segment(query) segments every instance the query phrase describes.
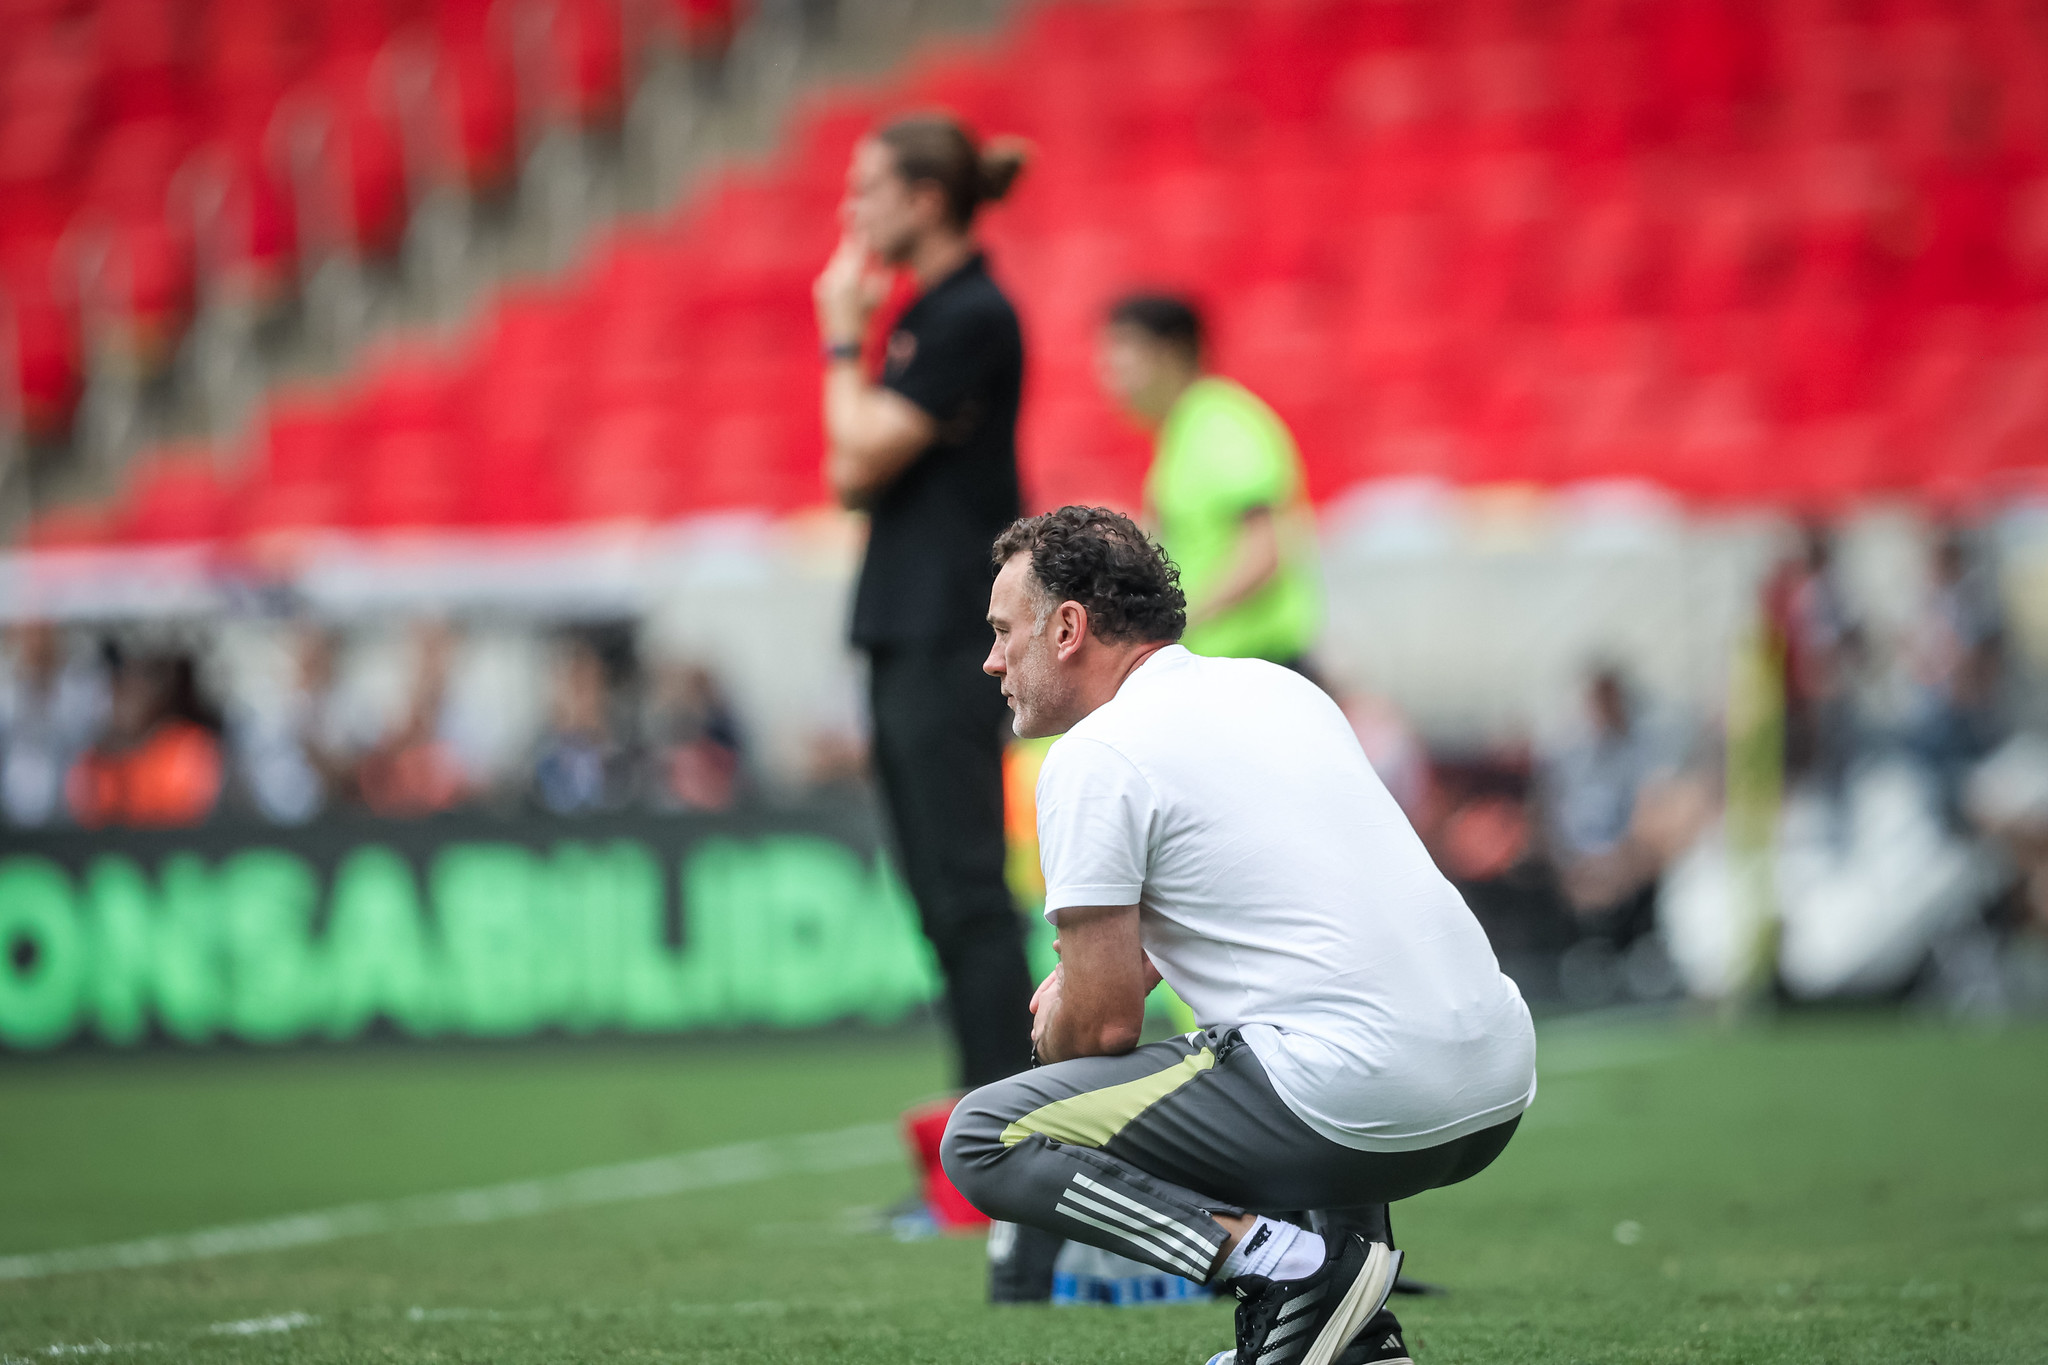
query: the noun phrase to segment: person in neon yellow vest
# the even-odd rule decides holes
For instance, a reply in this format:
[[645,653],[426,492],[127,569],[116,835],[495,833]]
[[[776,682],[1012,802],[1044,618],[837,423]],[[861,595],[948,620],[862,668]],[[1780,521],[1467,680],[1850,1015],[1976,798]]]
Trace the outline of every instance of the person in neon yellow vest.
[[1112,399],[1156,436],[1156,452],[1145,483],[1146,520],[1177,568],[1189,603],[1185,646],[1199,655],[1263,658],[1307,672],[1306,659],[1320,627],[1324,603],[1300,454],[1284,421],[1254,393],[1205,368],[1205,326],[1193,304],[1169,295],[1137,294],[1111,308],[1098,350],[1099,380]]

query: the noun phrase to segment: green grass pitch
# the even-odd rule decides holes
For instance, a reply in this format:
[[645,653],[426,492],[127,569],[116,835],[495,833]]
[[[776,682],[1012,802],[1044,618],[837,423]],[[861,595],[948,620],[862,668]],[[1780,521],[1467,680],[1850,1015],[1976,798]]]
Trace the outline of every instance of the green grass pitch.
[[[1448,1297],[1396,1302],[1421,1365],[1550,1362],[2048,1363],[2048,1031],[1973,1032],[1908,1021],[1854,1017],[1746,1025],[1557,1023],[1542,1031],[1543,1093],[1504,1158],[1475,1181],[1397,1206],[1396,1227],[1416,1274],[1451,1286]],[[1119,1310],[986,1307],[979,1241],[896,1242],[873,1229],[873,1213],[908,1188],[903,1166],[873,1164],[473,1226],[436,1228],[136,1269],[0,1281],[0,1356],[13,1363],[85,1355],[116,1361],[488,1362],[641,1361],[886,1365],[1197,1365],[1228,1342],[1229,1309],[1216,1303]],[[0,1064],[0,1256],[129,1239],[370,1200],[456,1189],[752,1139],[885,1120],[944,1081],[938,1038],[913,1031],[721,1042],[16,1059]]]

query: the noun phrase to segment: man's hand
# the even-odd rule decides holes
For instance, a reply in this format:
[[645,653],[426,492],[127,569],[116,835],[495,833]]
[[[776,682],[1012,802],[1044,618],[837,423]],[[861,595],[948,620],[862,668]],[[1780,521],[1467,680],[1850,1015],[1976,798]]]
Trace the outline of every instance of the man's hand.
[[[935,419],[900,394],[871,383],[858,364],[836,361],[824,367],[823,416],[827,440],[826,477],[843,507],[864,509],[928,447],[936,436]],[[870,319],[886,295],[889,280],[877,267],[872,253],[853,236],[844,237],[814,284],[814,300],[822,341],[830,347],[857,346],[864,340]]]
[[1034,1050],[1043,1058],[1042,1047],[1045,1032],[1058,1006],[1060,995],[1061,970],[1057,964],[1035,991],[1029,1006],[1034,1018],[1031,1037]]
[[1041,984],[1033,998],[1033,1044],[1041,1062],[1054,1062],[1078,1057],[1122,1055],[1136,1047],[1141,1037],[1145,997],[1158,978],[1141,946],[1137,906],[1073,907],[1060,911],[1059,966]]
[[814,303],[821,337],[827,345],[858,344],[864,339],[870,318],[886,296],[888,279],[876,266],[872,252],[853,236],[845,236],[814,283]]

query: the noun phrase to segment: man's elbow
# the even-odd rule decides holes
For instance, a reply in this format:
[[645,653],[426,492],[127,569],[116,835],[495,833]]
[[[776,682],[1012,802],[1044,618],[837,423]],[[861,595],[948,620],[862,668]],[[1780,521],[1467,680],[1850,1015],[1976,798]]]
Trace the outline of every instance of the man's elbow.
[[1277,545],[1260,546],[1253,556],[1248,577],[1254,591],[1260,590],[1269,585],[1279,574],[1282,567]]
[[1119,1056],[1131,1052],[1139,1045],[1142,1035],[1142,1019],[1135,1021],[1120,1020],[1101,1025],[1095,1031],[1093,1056]]

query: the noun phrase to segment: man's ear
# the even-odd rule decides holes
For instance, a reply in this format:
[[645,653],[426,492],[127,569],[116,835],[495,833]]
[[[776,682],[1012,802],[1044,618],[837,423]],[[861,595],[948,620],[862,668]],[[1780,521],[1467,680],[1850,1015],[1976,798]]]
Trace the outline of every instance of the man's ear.
[[1055,642],[1056,657],[1062,661],[1069,660],[1078,652],[1088,635],[1089,625],[1087,609],[1077,602],[1068,599],[1055,609]]

